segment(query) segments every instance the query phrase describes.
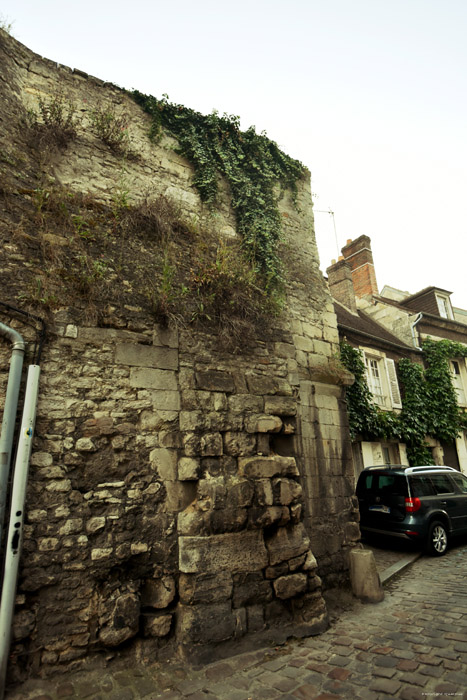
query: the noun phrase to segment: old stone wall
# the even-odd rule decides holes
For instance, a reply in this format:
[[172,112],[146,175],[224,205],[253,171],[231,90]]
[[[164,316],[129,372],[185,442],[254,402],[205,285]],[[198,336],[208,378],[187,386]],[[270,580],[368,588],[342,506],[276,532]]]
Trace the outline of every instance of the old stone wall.
[[[270,334],[235,356],[221,349],[212,333],[187,326],[163,328],[130,305],[106,309],[105,327],[79,317],[68,303],[48,314],[49,335],[43,353],[37,421],[28,492],[27,513],[10,674],[47,673],[64,665],[79,667],[87,659],[129,653],[144,661],[184,652],[193,658],[241,639],[278,630],[315,634],[327,625],[322,588],[344,582],[348,568],[347,552],[360,537],[352,488],[353,471],[342,386],[350,379],[337,361],[338,337],[332,301],[318,267],[309,181],[299,183],[297,206],[286,192],[280,202],[286,246],[287,300],[281,315],[271,319]],[[173,151],[173,140],[166,135],[157,145],[149,142],[147,118],[125,93],[98,80],[42,59],[9,37],[2,36],[2,132],[6,135],[1,147],[27,184],[40,177],[109,202],[122,185],[132,198],[163,193],[199,222],[212,221],[192,184],[192,166]],[[31,162],[21,125],[27,109],[61,90],[78,105],[82,118],[78,139],[45,164]],[[140,157],[124,162],[85,128],[90,110],[97,104],[123,110],[130,118],[131,147]],[[5,253],[0,262],[0,275],[21,277],[35,263],[26,257],[5,208],[2,232]],[[219,237],[237,236],[225,182],[215,218]],[[0,400],[5,393],[10,348],[0,337]],[[1,319],[19,329],[32,344],[33,332],[12,314]],[[23,296],[2,285],[2,301],[19,306]],[[33,311],[41,316],[40,297]],[[23,196],[20,186],[9,196]],[[10,165],[3,157],[2,172]]]
[[417,319],[417,314],[411,313],[396,306],[380,301],[378,297],[373,297],[370,299],[359,299],[357,303],[359,308],[379,323],[387,328],[409,346],[413,346],[414,338],[412,330],[412,325]]

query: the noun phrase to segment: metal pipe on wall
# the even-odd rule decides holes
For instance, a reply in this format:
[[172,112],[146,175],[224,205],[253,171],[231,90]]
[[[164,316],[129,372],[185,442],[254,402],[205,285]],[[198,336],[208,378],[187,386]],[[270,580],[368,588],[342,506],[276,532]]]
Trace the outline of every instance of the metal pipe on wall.
[[10,362],[9,374],[2,421],[0,440],[0,543],[2,539],[9,477],[18,402],[25,349],[25,342],[19,332],[0,322],[0,334],[11,340],[13,347]]
[[11,636],[11,630],[15,604],[16,590],[24,527],[24,511],[30,458],[36,417],[39,387],[40,365],[29,365],[25,398],[14,471],[11,501],[10,520],[6,543],[4,575],[0,607],[0,698],[3,699],[4,695]]
[[419,313],[416,318],[415,320],[411,325],[411,329],[414,345],[418,350],[421,350],[421,348],[418,342],[417,343],[416,328],[417,324],[423,319],[423,313]]

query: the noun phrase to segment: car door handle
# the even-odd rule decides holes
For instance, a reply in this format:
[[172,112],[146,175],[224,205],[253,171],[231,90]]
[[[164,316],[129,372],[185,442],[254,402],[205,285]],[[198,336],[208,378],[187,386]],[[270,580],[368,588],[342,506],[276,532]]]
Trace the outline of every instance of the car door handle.
[[440,504],[443,505],[447,505],[447,501],[440,501]]

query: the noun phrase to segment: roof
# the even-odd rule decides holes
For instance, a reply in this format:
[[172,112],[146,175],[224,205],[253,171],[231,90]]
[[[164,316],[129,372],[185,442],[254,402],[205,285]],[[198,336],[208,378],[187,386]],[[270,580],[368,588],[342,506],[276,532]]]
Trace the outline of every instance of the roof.
[[341,330],[351,331],[358,335],[371,338],[374,343],[380,342],[384,344],[395,346],[402,351],[404,350],[414,352],[415,348],[405,343],[389,331],[379,323],[374,320],[364,312],[359,309],[356,314],[350,311],[338,301],[334,300],[334,306],[337,318],[338,326]]
[[429,286],[419,291],[404,298],[400,303],[403,305],[421,296],[430,292],[441,292],[442,294],[451,295],[453,292],[434,286]]

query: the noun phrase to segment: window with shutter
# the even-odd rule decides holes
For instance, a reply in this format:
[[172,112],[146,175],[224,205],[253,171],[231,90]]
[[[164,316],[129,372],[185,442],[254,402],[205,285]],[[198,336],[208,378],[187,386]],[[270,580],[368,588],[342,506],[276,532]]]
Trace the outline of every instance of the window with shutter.
[[370,390],[376,403],[382,406],[385,404],[380,368],[380,362],[379,358],[373,358],[365,354],[365,362],[367,382]]
[[391,400],[393,408],[402,408],[402,404],[400,392],[398,384],[397,374],[395,365],[395,361],[392,359],[386,358],[386,366],[390,391]]

